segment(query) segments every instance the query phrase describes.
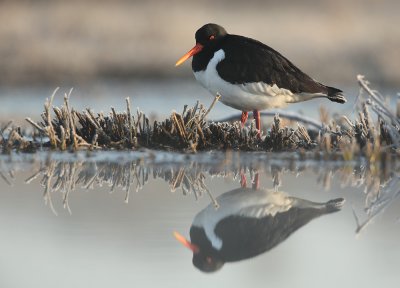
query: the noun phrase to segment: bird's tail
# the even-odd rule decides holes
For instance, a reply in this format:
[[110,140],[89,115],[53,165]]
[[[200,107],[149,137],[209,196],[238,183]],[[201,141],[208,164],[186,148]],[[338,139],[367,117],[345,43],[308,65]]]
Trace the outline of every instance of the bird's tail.
[[327,95],[328,99],[334,102],[343,103],[347,102],[347,101],[343,94],[343,91],[339,90],[339,89],[327,86],[327,88],[326,86],[328,92]]
[[329,212],[335,212],[341,210],[345,201],[345,199],[343,198],[338,198],[331,200],[327,202],[326,201],[325,207],[328,213]]

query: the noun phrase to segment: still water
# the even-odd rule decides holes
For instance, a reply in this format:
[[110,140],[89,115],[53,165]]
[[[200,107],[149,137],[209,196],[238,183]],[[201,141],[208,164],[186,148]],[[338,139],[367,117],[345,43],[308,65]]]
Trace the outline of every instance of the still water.
[[385,169],[378,165],[368,165],[363,160],[353,162],[301,161],[291,154],[225,153],[212,152],[188,155],[143,150],[139,152],[59,153],[39,153],[32,155],[0,156],[0,219],[2,251],[0,259],[0,287],[253,287],[257,286],[282,287],[399,287],[400,243],[399,214],[400,177],[398,163],[393,163]]

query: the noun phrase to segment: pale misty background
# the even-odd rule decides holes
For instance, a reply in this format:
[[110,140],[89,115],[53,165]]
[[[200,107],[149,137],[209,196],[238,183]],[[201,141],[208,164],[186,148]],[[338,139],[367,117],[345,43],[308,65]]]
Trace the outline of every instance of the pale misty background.
[[376,1],[372,0],[300,1],[227,1],[163,1],[159,0],[141,1],[0,1],[0,60],[0,83],[3,87],[42,84],[52,87],[56,85],[77,85],[100,79],[117,79],[121,81],[130,81],[134,79],[192,77],[189,64],[179,68],[174,67],[175,61],[194,45],[194,33],[203,24],[213,22],[224,26],[231,34],[240,34],[257,39],[276,49],[313,77],[333,85],[354,85],[357,73],[365,74],[368,79],[380,86],[397,87],[400,82],[399,56],[400,38],[400,2],[396,0]]

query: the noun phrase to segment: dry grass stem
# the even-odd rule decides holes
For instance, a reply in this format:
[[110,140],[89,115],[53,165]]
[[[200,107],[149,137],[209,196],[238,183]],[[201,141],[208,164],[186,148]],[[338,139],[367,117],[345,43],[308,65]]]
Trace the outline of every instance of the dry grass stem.
[[[29,118],[25,120],[36,129],[45,141],[27,141],[18,127],[9,128],[11,124],[7,124],[0,132],[0,142],[4,154],[14,150],[31,152],[40,147],[62,150],[101,149],[134,149],[146,148],[187,152],[191,153],[206,150],[277,151],[313,151],[325,159],[354,159],[360,156],[364,156],[371,160],[378,159],[380,153],[392,153],[399,156],[400,148],[400,129],[399,108],[393,112],[379,93],[373,90],[362,75],[357,77],[360,87],[359,103],[354,120],[345,115],[331,119],[326,109],[320,108],[321,122],[294,113],[282,112],[274,116],[272,126],[261,141],[253,124],[243,129],[238,121],[232,123],[207,121],[206,118],[221,96],[217,94],[208,110],[197,101],[193,107],[185,105],[182,113],[174,112],[165,120],[151,123],[145,113],[138,110],[136,117],[132,116],[130,99],[126,98],[126,112],[120,113],[111,108],[110,114],[94,113],[89,108],[82,112],[74,111],[69,104],[72,89],[65,95],[63,107],[51,107],[58,88],[54,92],[49,100],[45,103],[41,122],[35,122]],[[293,121],[300,123],[295,126]],[[270,111],[261,114],[267,115]]]

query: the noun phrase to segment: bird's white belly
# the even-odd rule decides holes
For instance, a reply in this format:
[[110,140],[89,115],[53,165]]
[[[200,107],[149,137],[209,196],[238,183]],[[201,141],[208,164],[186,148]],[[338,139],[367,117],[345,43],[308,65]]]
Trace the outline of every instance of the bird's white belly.
[[225,54],[222,49],[215,52],[213,57],[208,64],[206,70],[202,71],[194,72],[196,80],[200,83],[215,96],[218,92],[221,96],[220,101],[225,104],[232,107],[243,111],[260,110],[271,108],[278,108],[286,106],[289,103],[297,102],[307,100],[316,96],[310,95],[297,95],[286,89],[280,88],[275,84],[271,85],[261,82],[257,82],[242,84],[232,84],[222,79],[217,72],[216,68],[217,64],[225,58]]

